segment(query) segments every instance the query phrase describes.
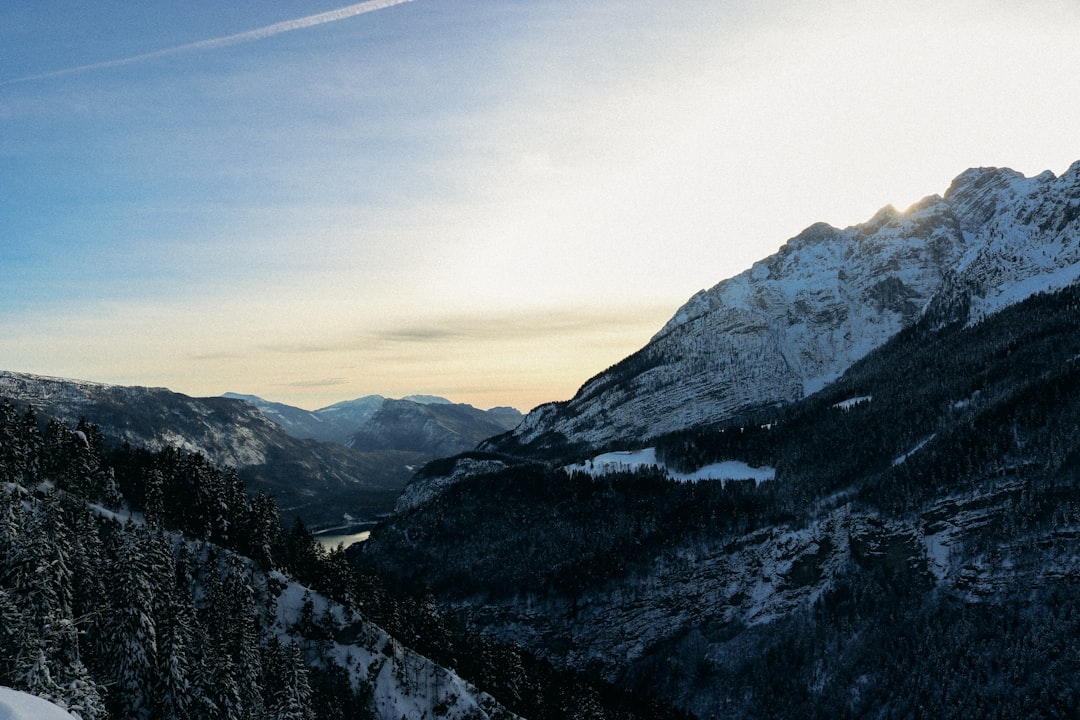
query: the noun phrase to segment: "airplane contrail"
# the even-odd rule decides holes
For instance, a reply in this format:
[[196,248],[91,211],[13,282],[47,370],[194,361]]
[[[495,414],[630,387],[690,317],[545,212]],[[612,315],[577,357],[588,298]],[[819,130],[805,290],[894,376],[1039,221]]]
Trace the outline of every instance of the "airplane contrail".
[[225,36],[200,41],[133,56],[63,69],[14,79],[0,81],[0,86],[58,77],[95,70],[125,65],[193,50],[212,49],[259,40],[276,35],[345,19],[358,15],[383,9],[406,3],[413,0],[368,0],[340,8],[295,19],[280,22],[259,28]]

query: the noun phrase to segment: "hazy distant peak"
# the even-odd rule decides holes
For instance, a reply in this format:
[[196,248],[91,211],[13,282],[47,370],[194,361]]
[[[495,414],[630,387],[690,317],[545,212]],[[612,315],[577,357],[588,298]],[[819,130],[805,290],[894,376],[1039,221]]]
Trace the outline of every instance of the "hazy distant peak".
[[450,400],[443,397],[421,394],[412,394],[400,399],[424,405],[443,404],[454,404]]

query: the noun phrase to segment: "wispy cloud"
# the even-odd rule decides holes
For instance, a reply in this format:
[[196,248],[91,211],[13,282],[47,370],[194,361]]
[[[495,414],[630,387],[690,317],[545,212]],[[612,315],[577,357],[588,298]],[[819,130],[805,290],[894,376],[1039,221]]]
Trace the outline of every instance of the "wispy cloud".
[[315,389],[340,386],[345,385],[348,381],[344,378],[334,377],[332,378],[327,378],[311,380],[296,381],[284,383],[278,383],[276,387],[306,389]]
[[413,0],[369,0],[333,10],[280,22],[243,32],[195,42],[129,57],[67,68],[49,72],[0,81],[0,86],[59,77],[96,70],[126,65],[189,51],[213,49],[260,40],[284,33],[308,28],[403,4]]
[[467,313],[459,315],[421,319],[316,342],[280,342],[260,345],[260,351],[289,355],[294,354],[310,355],[349,352],[376,352],[388,349],[395,353],[409,346],[425,347],[438,354],[446,352],[442,346],[450,344],[475,344],[568,341],[589,337],[595,341],[607,333],[619,338],[628,332],[645,330],[654,332],[672,312],[671,304],[653,304],[627,307],[556,308],[545,310],[525,310],[518,312]]

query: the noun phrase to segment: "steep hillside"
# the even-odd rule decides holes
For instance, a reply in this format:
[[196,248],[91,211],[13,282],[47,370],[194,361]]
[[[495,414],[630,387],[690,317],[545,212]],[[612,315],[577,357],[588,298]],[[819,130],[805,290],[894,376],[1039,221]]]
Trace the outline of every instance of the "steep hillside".
[[1064,287],[1080,274],[1080,161],[1059,178],[1048,172],[1029,179],[1009,169],[985,168],[970,170],[958,176],[944,196],[929,196],[903,213],[888,206],[866,223],[844,229],[815,224],[745,272],[691,298],[643,349],[585,383],[572,400],[537,407],[515,431],[489,442],[483,449],[547,457],[579,455],[596,449],[801,399],[839,377],[849,366],[930,311],[938,317],[974,321],[1040,290]]
[[212,462],[235,467],[253,491],[262,490],[274,496],[286,514],[299,514],[311,527],[338,526],[353,519],[369,519],[391,509],[400,490],[412,474],[413,468],[431,457],[407,451],[358,452],[344,446],[294,438],[250,403],[231,398],[193,398],[161,388],[126,387],[0,371],[0,396],[20,405],[33,405],[37,412],[73,425],[83,418],[97,426],[109,442],[153,449],[172,447],[204,455]]
[[[542,464],[489,465],[398,513],[356,552],[357,560],[407,586],[431,588],[447,610],[465,616],[477,631],[529,648],[561,667],[598,669],[614,683],[664,697],[703,717],[911,717],[931,709],[935,717],[1070,717],[1080,711],[1080,662],[1072,648],[1080,609],[1080,291],[1076,284],[1054,294],[1038,294],[979,319],[924,317],[855,364],[839,380],[804,400],[650,438],[659,467],[601,474]],[[670,480],[663,466],[684,472],[723,461],[772,470],[768,480]]]

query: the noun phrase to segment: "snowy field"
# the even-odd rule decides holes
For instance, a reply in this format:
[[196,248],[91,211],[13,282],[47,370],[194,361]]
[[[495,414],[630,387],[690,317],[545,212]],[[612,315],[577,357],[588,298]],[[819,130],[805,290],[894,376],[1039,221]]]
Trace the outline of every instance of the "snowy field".
[[566,472],[585,472],[597,477],[612,472],[625,472],[647,467],[656,467],[664,471],[670,479],[691,482],[706,480],[753,480],[758,483],[775,479],[775,469],[771,467],[756,468],[739,461],[726,461],[704,466],[691,473],[684,473],[669,469],[657,460],[655,448],[646,448],[641,450],[604,453],[584,462],[563,467]]

